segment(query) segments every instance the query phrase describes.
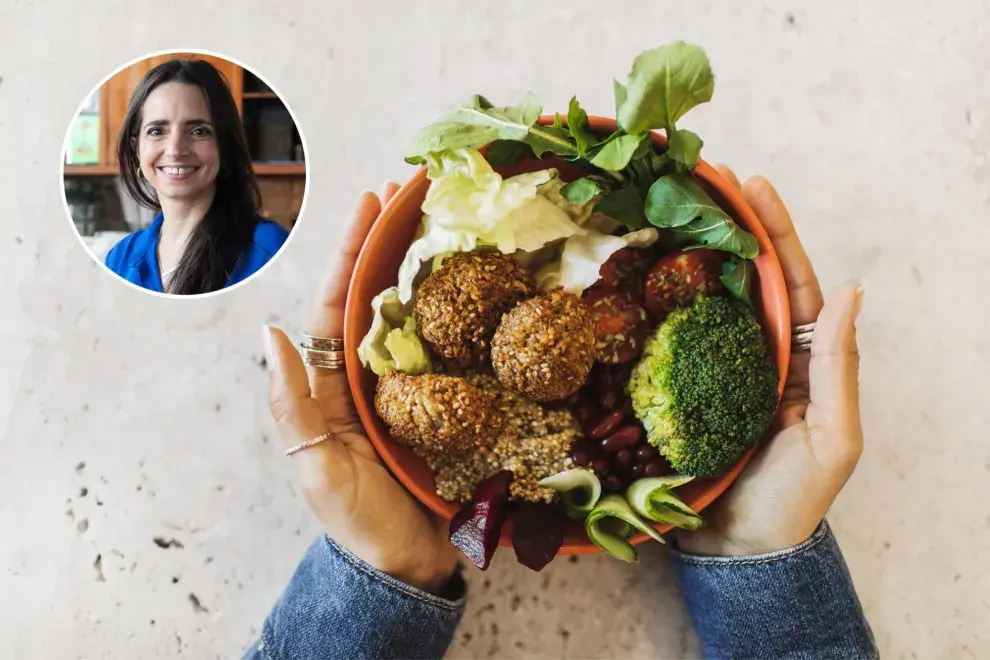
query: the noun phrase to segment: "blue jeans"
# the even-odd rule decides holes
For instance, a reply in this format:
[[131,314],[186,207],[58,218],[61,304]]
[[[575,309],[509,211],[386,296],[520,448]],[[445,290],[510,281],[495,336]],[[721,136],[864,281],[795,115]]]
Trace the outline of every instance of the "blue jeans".
[[[827,524],[824,520],[812,537],[796,547],[759,556],[725,558],[692,556],[672,550],[677,577],[706,658],[835,658],[845,660],[879,657],[870,627],[866,621],[842,555]],[[324,535],[311,546],[264,625],[260,638],[243,656],[247,660],[390,658],[441,658],[450,644],[466,604],[466,586],[459,573],[454,576],[443,594],[436,596],[402,583],[373,568]]]

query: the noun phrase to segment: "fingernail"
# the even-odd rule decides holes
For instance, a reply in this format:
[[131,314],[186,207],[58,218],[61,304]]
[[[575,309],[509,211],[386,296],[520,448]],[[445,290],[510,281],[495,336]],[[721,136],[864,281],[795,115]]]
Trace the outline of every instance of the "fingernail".
[[854,312],[854,319],[858,318],[860,311],[862,307],[865,289],[863,283],[857,283],[856,288],[856,294]]
[[264,351],[268,369],[273,370],[275,366],[275,362],[272,335],[272,328],[266,324],[262,324],[262,336]]

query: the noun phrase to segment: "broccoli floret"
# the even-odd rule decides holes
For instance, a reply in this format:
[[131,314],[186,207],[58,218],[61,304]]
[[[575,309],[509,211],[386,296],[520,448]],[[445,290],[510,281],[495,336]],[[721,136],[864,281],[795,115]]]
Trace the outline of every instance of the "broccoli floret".
[[643,423],[649,440],[679,473],[701,476],[717,474],[729,469],[746,450],[758,443],[770,429],[778,399],[778,370],[767,350],[759,324],[748,308],[740,303],[719,297],[699,297],[692,306],[673,311],[646,343],[643,356],[634,368],[628,387],[635,414]]

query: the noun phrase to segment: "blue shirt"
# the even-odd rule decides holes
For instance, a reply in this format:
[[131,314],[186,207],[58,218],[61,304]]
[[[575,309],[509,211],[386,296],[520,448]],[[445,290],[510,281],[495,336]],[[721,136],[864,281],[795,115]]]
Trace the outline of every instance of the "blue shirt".
[[[106,266],[122,278],[146,289],[157,292],[163,292],[160,269],[157,255],[163,216],[160,211],[150,226],[125,237],[112,248],[105,259]],[[237,260],[230,277],[224,286],[228,287],[248,278],[264,266],[279,250],[289,235],[284,228],[274,222],[258,219],[251,242]]]
[[[811,538],[797,546],[772,553],[745,557],[702,557],[671,550],[674,570],[706,658],[719,658],[872,660],[879,657],[874,637],[866,619],[839,547],[824,520]],[[449,646],[466,606],[466,584],[458,572],[442,595],[429,594],[378,571],[324,535],[311,546],[263,626],[260,637],[244,654],[244,660],[395,658],[441,658]],[[649,595],[639,597],[648,603]]]

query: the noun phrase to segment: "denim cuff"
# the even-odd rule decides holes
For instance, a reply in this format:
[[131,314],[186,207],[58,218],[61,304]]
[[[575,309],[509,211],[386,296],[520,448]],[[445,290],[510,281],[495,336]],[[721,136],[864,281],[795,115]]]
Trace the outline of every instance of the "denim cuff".
[[675,572],[706,657],[731,658],[826,658],[849,659],[879,657],[872,632],[867,622],[842,555],[827,523],[824,519],[810,539],[794,547],[760,555],[737,557],[703,557],[670,550]]
[[324,535],[311,545],[282,596],[264,624],[257,650],[266,659],[299,658],[439,658],[445,653],[464,611],[467,587],[458,570],[440,597],[394,579],[374,568],[337,543]]

